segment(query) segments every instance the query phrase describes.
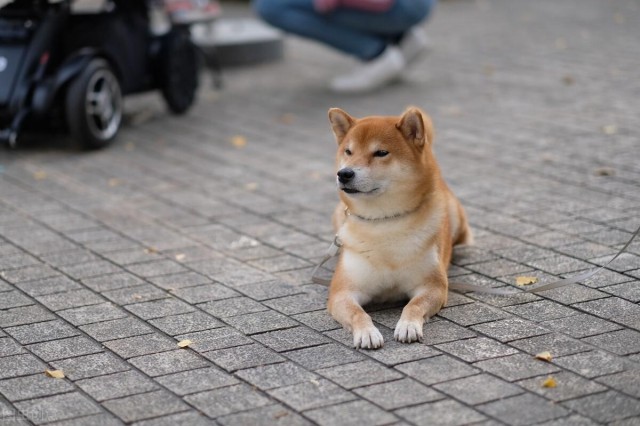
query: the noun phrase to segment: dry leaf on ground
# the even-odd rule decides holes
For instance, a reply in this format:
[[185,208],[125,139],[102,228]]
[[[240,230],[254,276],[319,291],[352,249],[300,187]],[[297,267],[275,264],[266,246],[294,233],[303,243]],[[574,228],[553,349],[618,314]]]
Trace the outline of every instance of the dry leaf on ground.
[[242,136],[238,135],[231,137],[231,142],[234,146],[238,148],[242,148],[246,146],[247,142],[246,138]]
[[610,125],[604,125],[602,128],[602,132],[607,135],[613,135],[617,133],[617,126],[613,124],[608,124]]
[[177,343],[177,346],[181,348],[185,348],[189,347],[189,346],[194,343],[191,340],[188,339],[182,340]]
[[49,369],[45,370],[45,375],[48,377],[62,379],[60,378],[65,378],[64,372],[61,370],[47,370]]
[[535,358],[539,360],[542,360],[547,362],[551,362],[552,358],[552,356],[550,352],[548,351],[544,351],[535,355]]
[[519,276],[517,277],[516,278],[516,285],[521,286],[530,285],[538,282],[538,278],[537,277],[525,276]]
[[186,255],[184,254],[177,254],[175,257],[175,258],[177,261],[181,261],[185,259],[186,259]]
[[36,180],[43,180],[47,178],[47,173],[43,171],[37,171],[33,173],[33,178]]
[[557,383],[555,379],[552,376],[548,376],[542,383],[542,387],[549,388],[553,388],[557,387]]

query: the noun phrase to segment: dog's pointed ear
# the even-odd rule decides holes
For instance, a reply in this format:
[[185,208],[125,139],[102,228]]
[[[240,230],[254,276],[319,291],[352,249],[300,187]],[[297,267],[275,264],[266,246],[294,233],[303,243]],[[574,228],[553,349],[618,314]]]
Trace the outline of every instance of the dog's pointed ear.
[[398,129],[407,140],[414,143],[419,147],[423,147],[425,143],[431,144],[433,139],[433,127],[430,118],[425,114],[421,112],[418,108],[410,107],[405,111],[400,120],[396,125]]
[[328,112],[329,121],[330,121],[332,128],[334,134],[338,143],[342,143],[341,142],[347,133],[355,123],[356,120],[343,110],[339,108],[331,108]]

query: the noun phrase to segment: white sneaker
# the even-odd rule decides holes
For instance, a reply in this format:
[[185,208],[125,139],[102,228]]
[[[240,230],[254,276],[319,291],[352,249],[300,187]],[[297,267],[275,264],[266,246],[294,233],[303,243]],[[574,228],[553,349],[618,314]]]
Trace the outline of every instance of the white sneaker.
[[413,63],[429,49],[430,43],[428,38],[422,27],[418,26],[414,26],[407,31],[399,44],[400,49],[408,66]]
[[330,89],[339,93],[361,93],[371,91],[389,83],[400,75],[404,69],[406,64],[403,54],[398,47],[389,45],[379,56],[372,60],[364,63],[360,65],[349,74],[336,77],[330,82]]

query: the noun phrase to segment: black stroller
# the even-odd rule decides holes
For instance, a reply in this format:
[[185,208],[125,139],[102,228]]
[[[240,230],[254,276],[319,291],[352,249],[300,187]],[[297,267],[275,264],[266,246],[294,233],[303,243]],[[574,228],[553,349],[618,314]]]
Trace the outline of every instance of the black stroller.
[[16,0],[0,8],[0,141],[15,146],[22,129],[66,128],[81,148],[92,149],[103,147],[113,140],[121,126],[123,110],[122,96],[130,94],[160,89],[171,112],[178,114],[184,113],[193,104],[198,84],[198,53],[190,37],[189,27],[185,25],[173,25],[162,35],[153,35],[150,30],[148,4],[142,0],[108,0],[99,13],[72,13],[71,0]]

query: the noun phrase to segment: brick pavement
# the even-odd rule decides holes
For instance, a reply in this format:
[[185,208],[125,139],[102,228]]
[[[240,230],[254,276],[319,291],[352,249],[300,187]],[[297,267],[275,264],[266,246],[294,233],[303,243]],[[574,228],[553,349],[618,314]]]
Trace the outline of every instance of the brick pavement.
[[[105,151],[85,153],[39,146],[0,153],[0,425],[46,424],[67,425],[284,424],[547,425],[640,425],[640,241],[604,273],[581,284],[536,295],[501,297],[476,294],[452,295],[448,306],[425,327],[425,344],[403,345],[390,340],[400,308],[374,306],[372,316],[388,342],[380,351],[355,351],[350,338],[324,311],[326,289],[310,283],[310,271],[331,239],[329,216],[336,200],[332,167],[334,145],[326,120],[326,109],[337,105],[356,115],[398,113],[408,104],[420,105],[433,115],[437,130],[436,150],[445,175],[466,206],[476,234],[477,245],[457,251],[451,274],[457,279],[493,287],[511,285],[521,273],[548,280],[600,265],[626,241],[640,220],[639,66],[640,6],[631,0],[542,2],[482,1],[442,1],[429,27],[436,49],[408,74],[406,81],[371,95],[352,97],[335,96],[323,89],[327,78],[351,65],[333,51],[291,38],[284,63],[226,72],[227,87],[219,93],[203,86],[198,106],[185,118],[168,117],[154,95],[128,101],[129,121],[117,143]],[[44,368],[63,369],[66,379],[45,378]],[[549,364],[532,357],[545,349],[555,357]],[[541,387],[549,374],[557,380],[557,388]],[[192,339],[191,348],[178,349],[177,340]],[[247,145],[231,142],[240,135]]]

